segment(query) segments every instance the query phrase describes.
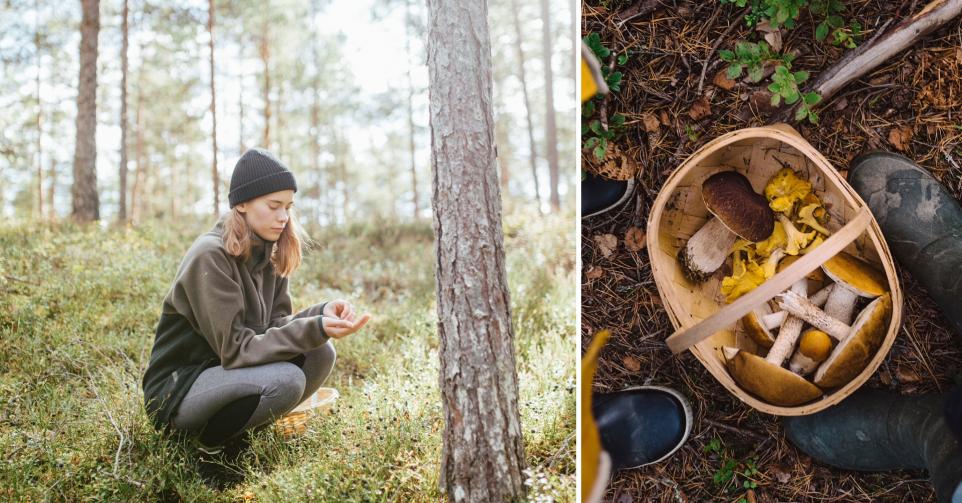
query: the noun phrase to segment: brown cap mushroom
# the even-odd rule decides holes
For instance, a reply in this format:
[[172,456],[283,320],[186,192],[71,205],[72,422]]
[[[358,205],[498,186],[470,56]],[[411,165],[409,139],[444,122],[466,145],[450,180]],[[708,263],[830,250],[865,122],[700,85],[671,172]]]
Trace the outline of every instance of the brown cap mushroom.
[[851,322],[858,297],[873,298],[880,296],[887,291],[887,283],[883,274],[863,260],[858,259],[847,253],[841,252],[824,263],[821,268],[835,282],[836,286],[826,302],[824,309],[826,314],[846,324]]
[[831,337],[823,331],[814,328],[810,328],[802,333],[799,343],[798,348],[792,358],[789,365],[790,370],[800,375],[806,376],[812,373],[818,366],[818,364],[826,360],[832,351],[833,345],[833,341]]
[[[771,313],[771,310],[767,303],[763,303],[742,318],[742,327],[745,334],[761,347],[768,348],[774,343],[775,338],[771,331],[774,328],[780,326],[780,321],[772,327],[770,322],[778,321],[778,317],[773,317],[776,313]],[[780,312],[784,315],[788,314],[783,311]]]
[[699,282],[704,280],[722,265],[737,237],[741,237],[749,241],[756,242],[769,238],[774,229],[774,213],[769,206],[765,197],[755,192],[747,178],[742,174],[732,171],[725,171],[714,174],[704,181],[702,187],[702,195],[706,206],[713,216],[693,235],[679,252],[678,256],[685,277],[692,281]]
[[816,386],[804,378],[778,365],[774,365],[764,358],[736,348],[726,347],[724,350],[728,368],[734,379],[741,387],[769,403],[780,406],[793,406],[808,402],[821,396],[823,392]]
[[840,342],[832,352],[828,359],[819,367],[814,377],[815,384],[823,388],[829,388],[843,385],[848,382],[862,371],[881,345],[885,337],[893,309],[893,303],[890,295],[885,293],[870,303],[859,315],[853,324],[850,335]]

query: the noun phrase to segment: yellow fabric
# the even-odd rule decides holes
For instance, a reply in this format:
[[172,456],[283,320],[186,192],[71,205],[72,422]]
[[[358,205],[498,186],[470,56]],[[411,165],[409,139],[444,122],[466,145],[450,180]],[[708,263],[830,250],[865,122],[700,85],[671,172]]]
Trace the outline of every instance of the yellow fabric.
[[582,56],[581,63],[581,99],[582,103],[588,101],[598,93],[598,87],[590,68],[584,58]]
[[582,403],[581,408],[582,426],[580,434],[581,438],[581,472],[582,476],[581,497],[582,503],[586,500],[598,477],[598,467],[601,450],[600,437],[592,413],[592,406],[591,393],[593,377],[597,366],[597,359],[601,349],[611,334],[605,330],[595,335],[587,352],[582,361],[582,378],[581,389]]

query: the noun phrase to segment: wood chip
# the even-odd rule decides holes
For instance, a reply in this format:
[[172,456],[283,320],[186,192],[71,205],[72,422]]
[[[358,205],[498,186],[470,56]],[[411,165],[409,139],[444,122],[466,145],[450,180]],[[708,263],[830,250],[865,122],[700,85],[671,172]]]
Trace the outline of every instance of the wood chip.
[[711,114],[710,104],[707,98],[703,96],[693,104],[689,112],[689,116],[694,120],[698,120]]
[[634,357],[629,355],[625,355],[622,360],[623,363],[626,369],[633,372],[637,372],[640,370],[641,366],[640,362]]
[[736,82],[734,80],[727,78],[727,68],[716,73],[714,77],[712,82],[715,86],[725,90],[731,90],[735,86]]
[[617,238],[611,234],[605,234],[603,235],[597,235],[593,237],[593,239],[603,257],[608,258],[617,247]]
[[630,227],[626,233],[624,241],[627,249],[632,252],[637,252],[645,248],[646,244],[646,234],[640,227]]
[[646,131],[650,133],[657,132],[660,128],[660,123],[658,117],[656,117],[654,113],[646,112],[642,114],[642,120]]
[[894,127],[889,131],[888,138],[889,143],[898,150],[906,152],[913,136],[912,128],[908,126],[902,126],[900,127]]
[[601,278],[604,274],[604,269],[600,267],[592,265],[589,265],[585,273],[586,278],[590,280]]

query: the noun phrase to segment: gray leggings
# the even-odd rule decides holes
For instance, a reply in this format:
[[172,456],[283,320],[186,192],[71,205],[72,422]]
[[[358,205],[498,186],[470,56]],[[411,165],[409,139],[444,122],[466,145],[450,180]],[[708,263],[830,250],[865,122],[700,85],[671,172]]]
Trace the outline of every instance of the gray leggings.
[[[203,371],[194,382],[171,420],[173,426],[194,436],[199,436],[208,429],[225,428],[233,430],[218,436],[233,438],[246,430],[267,424],[291,410],[317,390],[331,372],[336,356],[334,346],[329,341],[323,345],[287,361],[229,370],[219,366],[209,368]],[[253,411],[245,422],[230,410],[236,411],[243,401],[249,404],[239,408]],[[209,424],[213,420],[234,425]]]

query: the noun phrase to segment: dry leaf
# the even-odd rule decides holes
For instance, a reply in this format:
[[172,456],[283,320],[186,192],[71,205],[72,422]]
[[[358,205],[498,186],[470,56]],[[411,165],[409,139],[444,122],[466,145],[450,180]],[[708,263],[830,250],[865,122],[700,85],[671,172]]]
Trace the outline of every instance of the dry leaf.
[[913,136],[912,128],[907,126],[891,128],[888,135],[888,140],[897,150],[906,151]]
[[597,279],[602,277],[605,271],[600,267],[595,266],[590,264],[585,273],[587,279],[592,280]]
[[604,258],[608,258],[613,252],[617,246],[617,238],[611,234],[606,234],[602,235],[597,235],[593,237],[593,239],[598,247],[600,252]]
[[782,47],[782,38],[780,30],[774,28],[770,26],[769,20],[766,19],[756,25],[756,30],[760,32],[764,33],[764,38],[769,45],[770,45],[773,52],[780,52]]
[[642,113],[642,120],[644,124],[645,130],[650,133],[659,131],[660,125],[658,118],[654,114],[649,112]]
[[698,120],[702,118],[711,114],[710,104],[707,98],[703,96],[693,104],[689,112],[689,116],[694,120]]
[[630,251],[636,252],[645,248],[646,244],[646,234],[640,227],[630,227],[626,233],[624,240],[626,248]]
[[716,73],[712,82],[716,86],[725,90],[731,90],[735,86],[736,82],[734,80],[727,78],[727,70],[723,70]]
[[901,383],[914,383],[920,381],[920,377],[917,372],[909,368],[899,366],[896,372],[898,379]]
[[747,503],[755,503],[757,502],[755,494],[753,490],[749,489],[746,493],[746,497]]
[[891,376],[889,372],[885,370],[883,370],[879,372],[879,377],[882,383],[887,386],[891,384],[892,380]]
[[776,480],[783,484],[787,483],[791,478],[790,472],[786,470],[784,466],[776,465],[773,470]]
[[640,370],[641,366],[640,362],[632,356],[627,355],[623,357],[622,361],[624,365],[629,371],[636,372]]
[[661,123],[662,124],[666,126],[670,126],[671,124],[669,116],[667,112],[668,111],[662,110],[659,114],[659,119]]

